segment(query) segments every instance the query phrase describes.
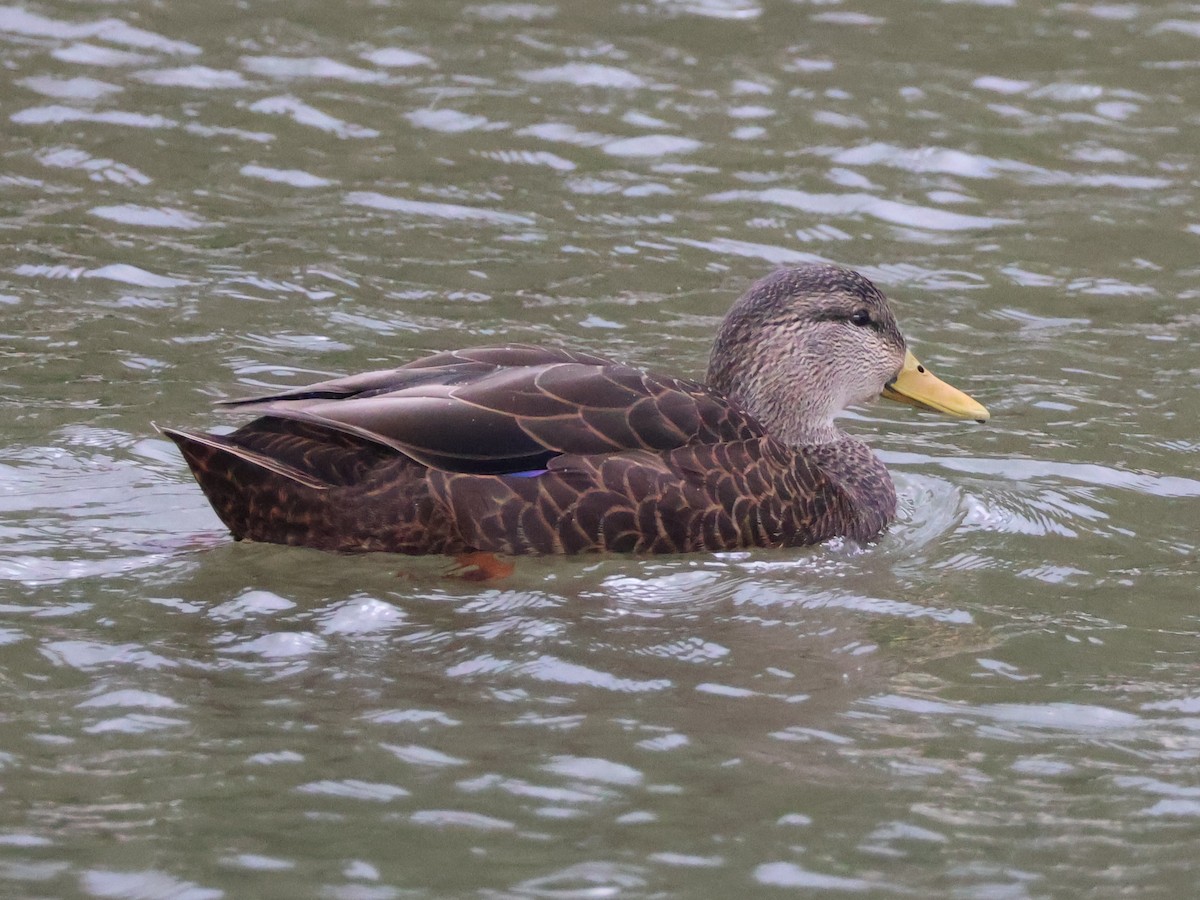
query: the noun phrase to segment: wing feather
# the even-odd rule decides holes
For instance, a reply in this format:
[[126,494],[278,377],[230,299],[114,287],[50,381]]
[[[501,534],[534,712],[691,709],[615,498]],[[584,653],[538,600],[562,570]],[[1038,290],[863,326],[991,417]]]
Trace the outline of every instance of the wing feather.
[[427,466],[452,472],[499,474],[542,468],[558,454],[604,454],[635,450],[667,450],[693,444],[754,439],[764,434],[757,422],[700,383],[654,375],[589,354],[528,345],[442,352],[396,369],[354,375],[280,393],[230,402],[270,418],[293,420],[327,428],[390,447]]

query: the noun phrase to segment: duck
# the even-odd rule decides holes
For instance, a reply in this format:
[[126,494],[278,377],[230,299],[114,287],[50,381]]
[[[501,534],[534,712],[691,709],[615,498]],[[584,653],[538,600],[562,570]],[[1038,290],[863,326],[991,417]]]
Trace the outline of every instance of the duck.
[[551,555],[592,553],[671,554],[805,546],[840,537],[865,544],[879,537],[896,516],[896,489],[886,468],[864,441],[842,430],[834,421],[844,410],[882,397],[984,423],[990,415],[982,404],[933,375],[909,350],[887,297],[868,278],[851,269],[823,263],[779,269],[753,283],[732,306],[718,329],[703,382],[651,372],[580,350],[521,343],[438,352],[395,368],[352,375],[266,395],[223,401],[221,405],[256,417],[228,434],[165,427],[212,507],[234,538],[347,553]]

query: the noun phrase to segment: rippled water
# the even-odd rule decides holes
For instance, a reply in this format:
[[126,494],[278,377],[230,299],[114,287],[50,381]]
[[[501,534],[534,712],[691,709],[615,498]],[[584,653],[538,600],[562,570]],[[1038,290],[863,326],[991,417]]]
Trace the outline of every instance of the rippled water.
[[[1200,873],[1194,850],[1200,822],[1197,566],[1200,188],[1196,149],[1200,18],[1193,4],[663,0],[650,3],[167,4],[82,2],[0,6],[0,144],[7,238],[0,276],[0,891],[14,897],[567,897],[866,893],[972,897],[1190,896]],[[856,265],[890,292],[919,355],[994,411],[986,428],[880,405],[847,418],[897,474],[903,516],[878,545],[656,559],[521,560],[512,578],[484,587],[446,578],[440,560],[353,558],[230,542],[156,423],[210,426],[210,400],[377,366],[468,343],[548,340],[683,374],[700,374],[718,318],[747,283],[775,266],[816,258]]]

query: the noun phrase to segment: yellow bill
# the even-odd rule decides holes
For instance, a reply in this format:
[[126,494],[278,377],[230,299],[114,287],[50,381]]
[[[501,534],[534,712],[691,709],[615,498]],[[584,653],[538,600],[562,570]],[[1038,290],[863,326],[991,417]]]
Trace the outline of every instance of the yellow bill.
[[990,414],[986,408],[968,395],[937,378],[924,367],[911,352],[907,352],[904,364],[898,376],[886,386],[882,394],[884,398],[944,413],[956,417],[974,419],[982,423],[990,419]]

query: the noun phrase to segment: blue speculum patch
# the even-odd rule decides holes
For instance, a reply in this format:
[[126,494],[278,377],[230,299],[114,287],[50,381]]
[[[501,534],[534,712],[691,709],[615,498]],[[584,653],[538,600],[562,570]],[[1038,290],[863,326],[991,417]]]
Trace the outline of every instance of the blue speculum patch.
[[545,469],[540,469],[536,470],[532,470],[512,473],[507,473],[509,477],[513,477],[532,478],[544,474],[549,470]]

